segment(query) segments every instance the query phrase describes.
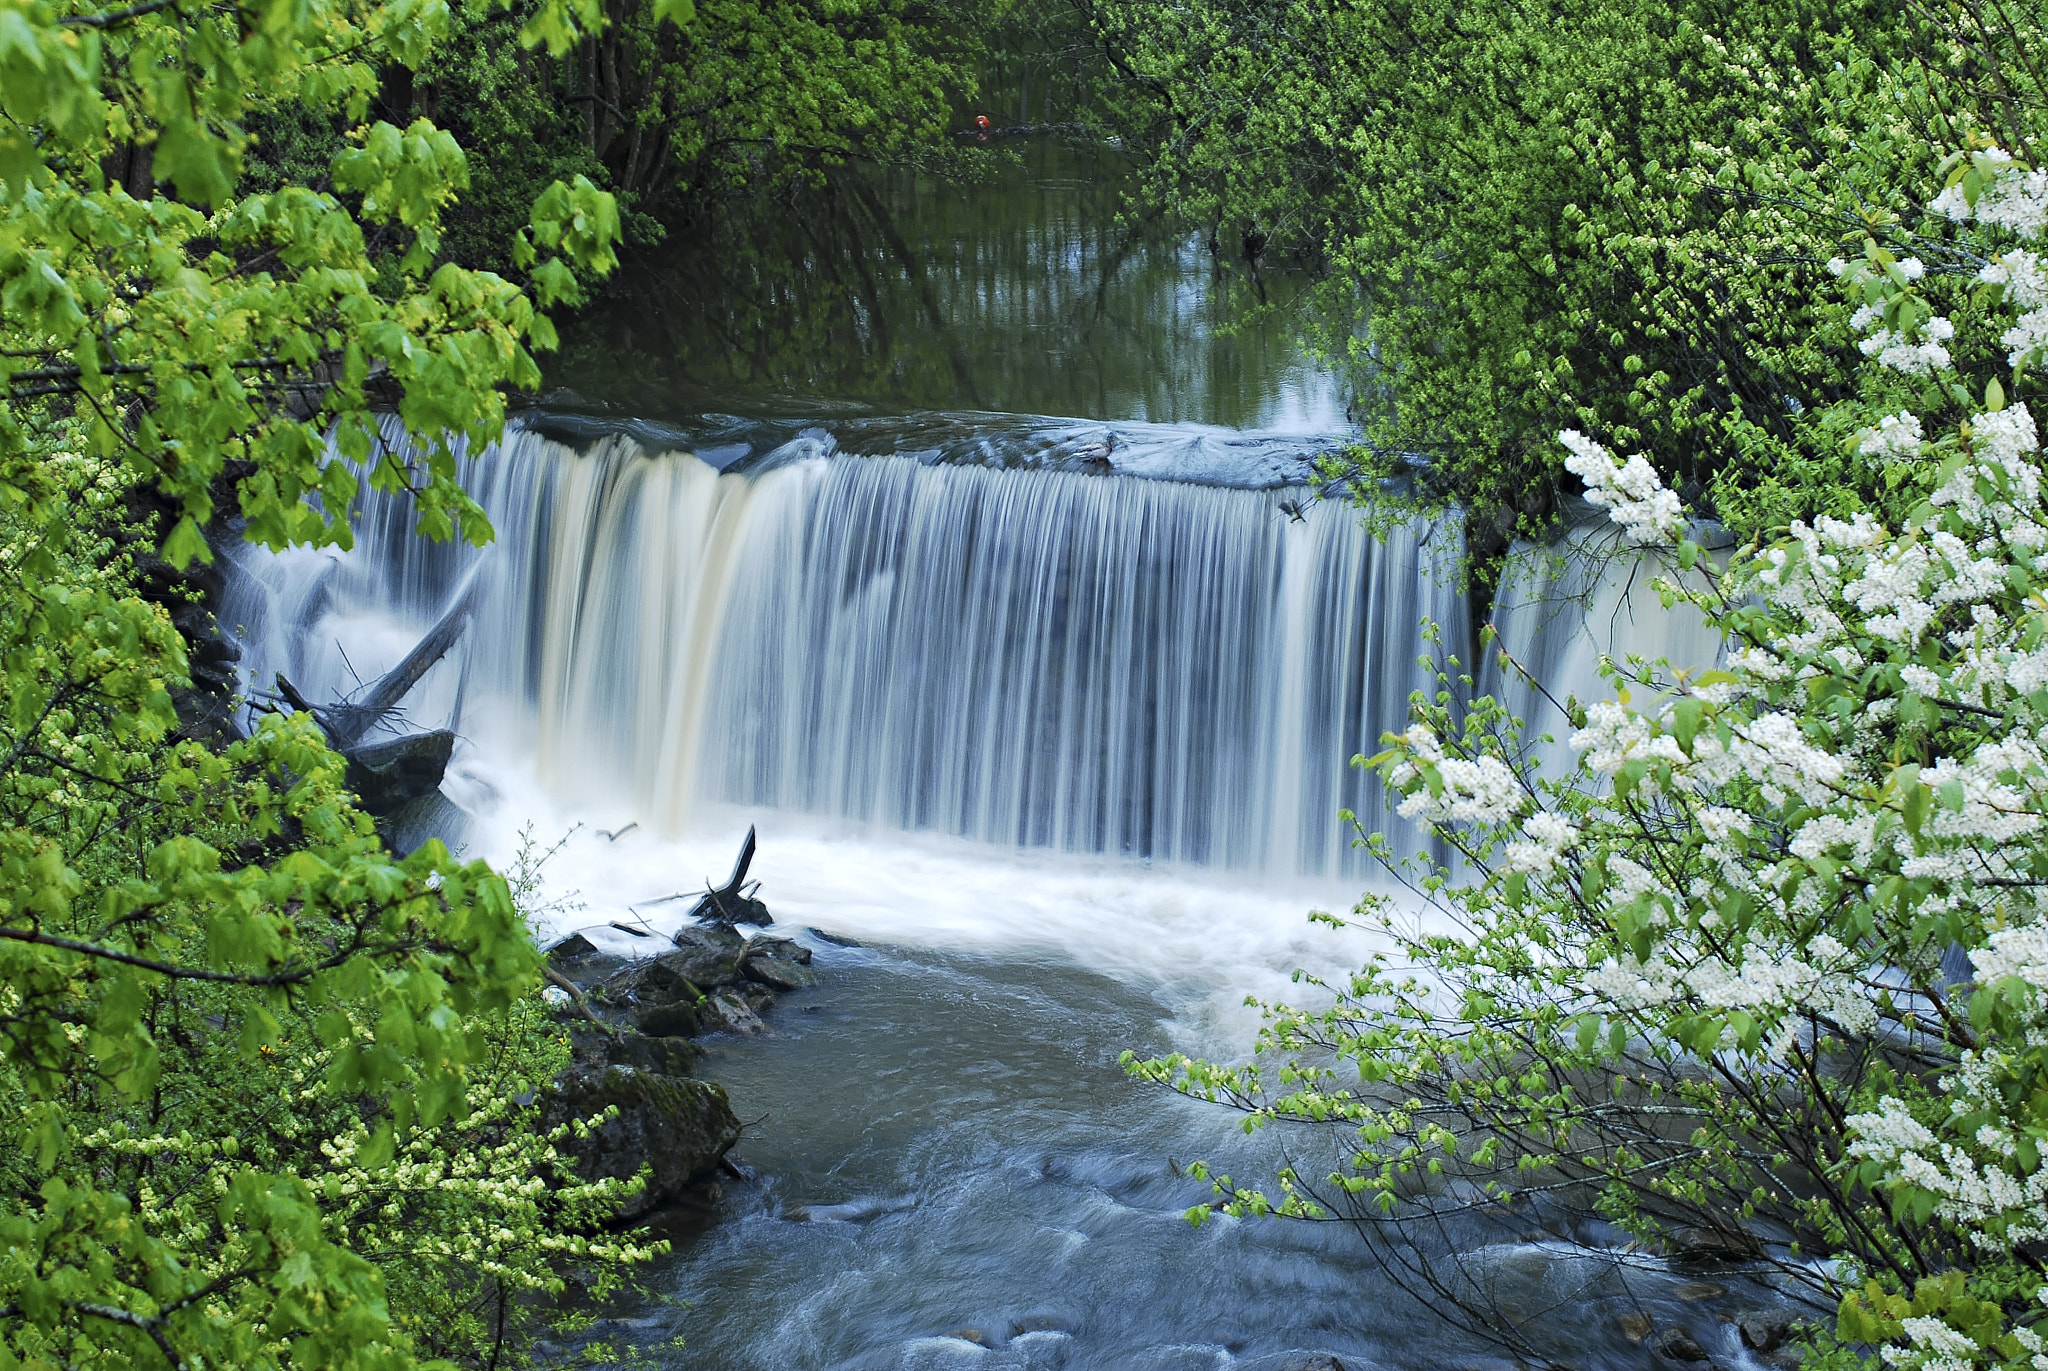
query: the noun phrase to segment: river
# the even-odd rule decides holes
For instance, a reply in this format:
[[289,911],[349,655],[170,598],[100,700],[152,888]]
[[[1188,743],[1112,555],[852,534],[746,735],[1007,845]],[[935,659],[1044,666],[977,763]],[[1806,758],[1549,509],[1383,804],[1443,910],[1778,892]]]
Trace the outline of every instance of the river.
[[[571,330],[545,406],[466,473],[500,534],[488,553],[420,544],[400,503],[372,497],[353,552],[243,553],[229,614],[255,680],[281,668],[318,699],[386,670],[474,577],[479,606],[463,646],[420,684],[404,722],[462,735],[430,828],[474,854],[510,862],[525,833],[565,843],[546,869],[551,925],[627,953],[674,925],[677,893],[723,871],[748,824],[759,827],[761,899],[814,950],[825,984],[779,1001],[766,1039],[712,1039],[705,1065],[749,1125],[733,1157],[748,1175],[673,1227],[676,1249],[647,1278],[657,1298],[596,1330],[677,1368],[1467,1368],[1509,1363],[1405,1294],[1382,1267],[1402,1255],[1344,1226],[1183,1219],[1209,1192],[1183,1173],[1195,1157],[1249,1179],[1289,1157],[1319,1175],[1343,1140],[1317,1131],[1247,1139],[1231,1113],[1131,1084],[1116,1063],[1121,1051],[1243,1054],[1259,1021],[1243,997],[1297,994],[1296,967],[1332,974],[1371,954],[1370,937],[1308,922],[1310,909],[1345,909],[1375,877],[1338,810],[1414,849],[1376,781],[1347,762],[1405,719],[1425,617],[1469,638],[1457,522],[1408,524],[1375,542],[1351,507],[1312,499],[1309,463],[1349,436],[1340,386],[1293,350],[1285,279],[1263,283],[1279,306],[1246,329],[1202,239],[1119,223],[1115,152],[1035,141],[990,184],[957,188],[905,173],[846,175],[796,207],[635,252],[601,306]],[[1631,1316],[1689,1325],[1724,1367],[1755,1363],[1681,1276],[1588,1229],[1591,1256],[1511,1221],[1435,1233],[1532,1342],[1579,1366],[1644,1364]]]

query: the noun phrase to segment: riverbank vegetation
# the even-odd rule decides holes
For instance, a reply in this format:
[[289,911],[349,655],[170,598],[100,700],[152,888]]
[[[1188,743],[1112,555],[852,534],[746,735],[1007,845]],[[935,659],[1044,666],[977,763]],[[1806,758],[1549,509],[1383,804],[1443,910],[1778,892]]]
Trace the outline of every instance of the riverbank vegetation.
[[[515,1364],[561,1292],[609,1290],[659,1246],[605,1226],[634,1182],[582,1180],[566,1147],[585,1121],[544,1127],[535,1096],[568,1058],[554,1015],[539,1004],[540,958],[505,880],[433,842],[398,858],[345,787],[343,764],[309,714],[271,714],[245,739],[214,727],[224,701],[195,688],[193,649],[211,644],[201,597],[214,538],[346,547],[358,481],[413,492],[423,535],[484,541],[489,524],[454,479],[457,450],[498,436],[508,388],[536,386],[555,308],[610,267],[620,228],[615,199],[581,174],[538,186],[494,274],[447,261],[448,215],[472,177],[463,149],[425,116],[392,123],[371,110],[395,72],[419,68],[451,36],[452,15],[435,2],[225,6],[160,1],[106,9],[36,2],[0,6],[0,816],[0,1082],[8,1139],[0,1163],[0,1365],[31,1367]],[[298,121],[347,129],[317,174],[251,180],[252,129]],[[522,11],[515,41],[563,62],[604,18],[595,6],[548,2]],[[380,413],[393,410],[419,442],[399,450],[380,441]]]
[[[1154,138],[1154,191],[1209,216],[1255,259],[1282,247],[1322,257],[1329,271],[1316,327],[1378,390],[1360,477],[1389,474],[1394,451],[1417,454],[1423,498],[1496,509],[1502,530],[1541,526],[1557,493],[1580,490],[1727,639],[1722,664],[1614,663],[1608,700],[1568,703],[1575,771],[1540,775],[1522,728],[1489,700],[1467,707],[1460,663],[1371,764],[1405,794],[1400,813],[1441,839],[1443,860],[1404,872],[1408,894],[1359,906],[1394,949],[1309,1009],[1272,1004],[1257,1059],[1234,1067],[1175,1056],[1129,1064],[1138,1075],[1247,1110],[1251,1123],[1339,1130],[1337,1165],[1216,1186],[1229,1212],[1346,1218],[1371,1230],[1391,1269],[1505,1345],[1534,1353],[1519,1315],[1483,1300],[1458,1260],[1431,1262],[1416,1225],[1545,1232],[1582,1251],[1644,1251],[1764,1277],[1805,1301],[1811,1364],[1938,1368],[2047,1366],[2048,969],[2041,892],[2048,883],[2047,513],[2034,405],[2048,332],[2048,174],[2035,165],[2048,113],[2037,16],[1993,2],[1894,10],[1658,6],[1204,6],[1172,33],[1144,3],[1097,5],[1097,23]],[[1749,538],[1724,566],[1695,542],[1691,514],[1714,514]]]
[[[1225,1207],[1403,1224],[1424,1204],[1526,1224],[1593,1215],[1647,1244],[1688,1243],[1775,1270],[1833,1308],[1808,1334],[1820,1357],[1912,1367],[2044,1366],[2048,974],[2038,893],[2048,880],[2048,526],[2034,418],[2048,291],[2036,253],[2048,215],[2037,24],[1993,1],[1942,7],[1568,3],[1503,7],[1103,0],[970,11],[914,0],[551,0],[453,10],[436,0],[312,0],[289,6],[0,0],[0,1086],[13,1147],[0,1154],[0,1366],[513,1364],[557,1293],[611,1289],[656,1248],[605,1227],[630,1183],[581,1181],[532,1101],[568,1050],[536,998],[543,970],[510,886],[433,842],[398,858],[356,804],[315,721],[280,712],[243,739],[209,729],[194,670],[195,607],[217,539],[344,547],[360,481],[411,493],[426,537],[490,537],[455,463],[502,431],[508,390],[537,387],[555,322],[613,267],[620,242],[731,193],[803,182],[850,158],[946,161],[945,127],[989,43],[1010,42],[1019,122],[1053,122],[1049,91],[1084,88],[1146,177],[1141,212],[1197,224],[1257,300],[1266,264],[1287,256],[1319,272],[1309,327],[1357,382],[1368,443],[1326,473],[1338,489],[1396,478],[1428,508],[1462,510],[1479,543],[1545,531],[1568,494],[1602,505],[1730,635],[1731,660],[1712,673],[1619,666],[1615,701],[1572,706],[1578,773],[1536,777],[1515,722],[1461,700],[1463,664],[1377,759],[1449,859],[1409,876],[1455,936],[1388,919],[1397,952],[1307,1011],[1275,1006],[1261,1061],[1237,1068],[1167,1057],[1134,1070],[1253,1114],[1342,1130],[1342,1165],[1221,1190]],[[1711,515],[1754,541],[1724,567],[1693,542],[1685,514]],[[385,444],[388,412],[417,442]]]
[[[1863,397],[1867,374],[1847,321],[1858,305],[1830,288],[1823,265],[1875,225],[1895,244],[1943,234],[1915,191],[1978,124],[2025,148],[2033,75],[1998,11],[1932,6],[1531,3],[1484,11],[1438,3],[1232,5],[1087,0],[1084,8],[1115,79],[1102,103],[1142,165],[1148,199],[1209,230],[1211,251],[1245,277],[1291,262],[1321,279],[1305,323],[1323,355],[1349,372],[1367,439],[1352,477],[1406,476],[1432,506],[1471,508],[1477,540],[1545,530],[1560,494],[1574,490],[1553,435],[1575,426],[1644,455],[1692,507],[1747,533],[1881,503],[1887,472],[1845,442],[1835,405]],[[1974,308],[1969,273],[1936,270],[1923,287],[1960,326]],[[1962,330],[1961,365],[1993,361],[1997,338]]]

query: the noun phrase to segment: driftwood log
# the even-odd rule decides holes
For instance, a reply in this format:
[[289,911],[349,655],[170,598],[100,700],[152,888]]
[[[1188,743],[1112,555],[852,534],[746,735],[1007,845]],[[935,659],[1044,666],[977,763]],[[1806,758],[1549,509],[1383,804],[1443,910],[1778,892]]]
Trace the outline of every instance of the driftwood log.
[[367,733],[397,708],[407,694],[458,641],[471,616],[480,593],[480,567],[472,571],[441,618],[397,665],[374,681],[359,700],[340,700],[327,704],[314,704],[281,672],[276,675],[277,697],[295,710],[311,714],[336,751],[348,754],[359,746]]
[[478,569],[472,571],[438,621],[397,665],[371,683],[358,699],[315,703],[280,671],[275,677],[276,694],[261,697],[314,718],[332,747],[349,761],[346,783],[369,813],[387,819],[413,802],[437,791],[456,738],[446,730],[365,741],[373,729],[396,711],[408,693],[458,641],[478,601],[481,583]]
[[650,904],[661,904],[686,899],[695,900],[687,916],[697,921],[731,927],[738,924],[766,926],[774,922],[765,904],[752,895],[760,883],[747,881],[747,875],[757,847],[757,835],[754,827],[750,826],[728,880],[717,888],[709,885],[701,892],[681,892],[646,902]]

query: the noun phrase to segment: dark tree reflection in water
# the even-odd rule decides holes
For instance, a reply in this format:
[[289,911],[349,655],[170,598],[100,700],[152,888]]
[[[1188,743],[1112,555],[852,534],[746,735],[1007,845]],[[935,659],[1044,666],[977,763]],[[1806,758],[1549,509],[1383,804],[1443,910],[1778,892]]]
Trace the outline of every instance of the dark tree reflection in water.
[[664,243],[631,251],[621,273],[567,335],[549,380],[642,417],[850,402],[884,410],[953,409],[1324,431],[1343,425],[1337,384],[1303,358],[1293,342],[1295,281],[1267,279],[1274,306],[1243,327],[1242,275],[1216,269],[1202,235],[1122,213],[1125,164],[1115,150],[1044,138],[1006,144],[1018,155],[986,184],[963,184],[904,169],[843,166],[817,188],[727,207],[717,218],[678,229]]

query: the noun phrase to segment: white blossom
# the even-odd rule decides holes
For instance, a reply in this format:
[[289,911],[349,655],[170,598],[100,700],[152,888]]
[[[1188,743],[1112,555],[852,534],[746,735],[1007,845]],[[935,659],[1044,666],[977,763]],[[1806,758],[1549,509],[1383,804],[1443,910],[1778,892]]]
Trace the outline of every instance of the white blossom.
[[1575,430],[1560,431],[1558,438],[1571,453],[1564,465],[1585,483],[1587,500],[1609,510],[1610,519],[1623,529],[1630,541],[1639,544],[1672,543],[1683,529],[1683,511],[1675,493],[1666,488],[1647,460],[1639,454],[1620,465],[1603,446]]
[[1916,457],[1923,446],[1923,433],[1919,417],[1909,411],[1902,411],[1898,414],[1885,416],[1875,428],[1863,430],[1860,436],[1860,450],[1867,455],[1883,457]]

